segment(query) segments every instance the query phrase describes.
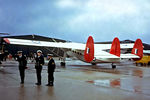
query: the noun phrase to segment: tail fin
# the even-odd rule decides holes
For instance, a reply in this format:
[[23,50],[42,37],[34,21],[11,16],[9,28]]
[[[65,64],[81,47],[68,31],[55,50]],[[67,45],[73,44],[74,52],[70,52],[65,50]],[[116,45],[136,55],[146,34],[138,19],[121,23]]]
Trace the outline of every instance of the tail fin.
[[115,37],[112,43],[111,48],[109,53],[117,56],[120,57],[120,42],[118,38],[116,37]]
[[142,59],[143,55],[143,44],[141,40],[142,39],[137,39],[135,42],[131,53],[136,55],[140,57],[141,58],[136,59],[132,59],[136,61]]
[[89,36],[87,41],[86,46],[84,53],[84,58],[86,62],[91,62],[94,58],[94,41],[92,36]]

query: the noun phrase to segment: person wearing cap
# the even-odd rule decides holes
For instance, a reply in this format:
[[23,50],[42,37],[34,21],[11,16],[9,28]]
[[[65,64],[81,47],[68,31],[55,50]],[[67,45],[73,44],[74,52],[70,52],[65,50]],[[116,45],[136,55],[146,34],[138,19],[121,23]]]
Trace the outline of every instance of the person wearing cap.
[[55,66],[55,62],[53,58],[52,59],[53,54],[49,54],[47,55],[48,57],[48,61],[49,59],[48,66],[48,84],[45,86],[53,86],[54,78],[53,74],[54,76]]
[[41,50],[37,50],[37,55],[35,59],[36,63],[35,64],[36,73],[37,77],[37,83],[34,84],[38,85],[41,85],[41,75],[42,67],[44,64],[44,58],[42,54],[42,51]]
[[18,51],[18,55],[17,60],[19,63],[19,69],[21,81],[21,84],[24,84],[25,72],[25,70],[27,67],[26,68],[27,62],[26,58],[23,54],[22,56],[22,51]]

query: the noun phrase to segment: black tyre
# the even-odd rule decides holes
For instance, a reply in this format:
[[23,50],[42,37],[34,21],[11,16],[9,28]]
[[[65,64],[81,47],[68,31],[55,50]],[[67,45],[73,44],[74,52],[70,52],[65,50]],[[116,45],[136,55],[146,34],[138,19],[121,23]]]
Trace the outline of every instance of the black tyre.
[[148,62],[148,66],[150,66],[150,62]]
[[143,63],[140,63],[141,66],[143,66]]
[[92,65],[96,65],[96,63],[91,63]]
[[112,65],[112,69],[116,69],[116,65]]
[[134,63],[136,64],[137,67],[138,65],[138,63]]

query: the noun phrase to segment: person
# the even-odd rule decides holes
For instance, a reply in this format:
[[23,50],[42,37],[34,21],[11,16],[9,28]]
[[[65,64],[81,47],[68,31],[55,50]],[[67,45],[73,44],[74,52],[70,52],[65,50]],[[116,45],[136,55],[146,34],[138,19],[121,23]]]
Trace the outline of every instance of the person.
[[2,61],[1,63],[2,59],[2,54],[0,52],[0,64],[2,64]]
[[27,62],[26,58],[23,54],[22,56],[22,51],[18,51],[18,55],[17,60],[19,63],[19,69],[21,81],[21,84],[24,84],[25,72],[25,70],[27,67],[26,68]]
[[41,85],[41,75],[42,67],[44,64],[44,58],[42,54],[42,51],[41,50],[37,50],[37,56],[35,58],[35,62],[36,60],[35,66],[37,78],[37,83],[34,84],[38,85]]
[[55,66],[55,62],[53,58],[52,59],[53,54],[48,54],[48,61],[49,59],[48,66],[48,84],[45,86],[53,86],[54,80],[54,76]]

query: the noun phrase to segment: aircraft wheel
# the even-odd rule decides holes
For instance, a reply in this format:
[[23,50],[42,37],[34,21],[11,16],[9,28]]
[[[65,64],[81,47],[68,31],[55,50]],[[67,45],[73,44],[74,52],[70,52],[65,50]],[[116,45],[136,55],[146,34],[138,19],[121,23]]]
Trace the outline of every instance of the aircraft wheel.
[[116,69],[116,65],[112,65],[112,69]]
[[143,66],[143,63],[140,63],[141,66]]
[[148,62],[148,65],[150,65],[150,62]]
[[136,64],[137,67],[138,65],[138,63],[134,63]]
[[96,65],[96,63],[91,63],[92,65]]
[[145,66],[146,66],[146,63],[142,64]]

